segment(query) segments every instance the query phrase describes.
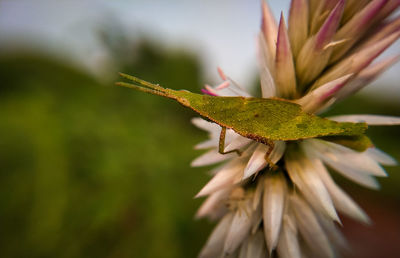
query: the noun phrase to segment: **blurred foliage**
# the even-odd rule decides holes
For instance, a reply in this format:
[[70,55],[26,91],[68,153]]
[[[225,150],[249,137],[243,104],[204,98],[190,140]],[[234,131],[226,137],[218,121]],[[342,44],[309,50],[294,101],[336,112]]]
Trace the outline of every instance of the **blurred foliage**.
[[[192,199],[207,179],[203,170],[190,168],[190,162],[198,154],[192,149],[193,145],[205,137],[204,133],[194,128],[188,121],[193,114],[189,111],[183,113],[180,106],[170,101],[110,85],[102,85],[93,78],[71,67],[40,56],[26,53],[0,56],[1,93],[0,98],[0,185],[0,257],[195,257],[212,226],[207,221],[193,222],[193,216],[201,201]],[[124,71],[155,81],[164,81],[166,87],[199,89],[199,65],[194,57],[181,53],[169,54],[160,52],[143,42],[137,49],[138,54],[131,65],[124,67]]]
[[[209,178],[203,169],[190,168],[190,163],[199,153],[193,150],[192,146],[206,137],[205,133],[194,128],[189,121],[193,113],[168,100],[101,83],[78,69],[34,53],[0,55],[0,132],[2,136],[0,142],[0,257],[195,257],[213,226],[205,220],[193,221],[193,216],[201,201],[192,199]],[[165,51],[143,41],[132,49],[132,57],[119,63],[120,70],[153,82],[160,82],[163,86],[176,89],[187,89],[197,92],[200,87],[200,74],[199,63],[195,57],[178,51]],[[375,113],[400,115],[400,108],[394,104],[377,102],[371,99],[353,98],[332,109],[337,113]],[[400,137],[398,127],[371,128],[368,132],[377,145],[400,160],[398,144]],[[384,185],[382,194],[399,199],[400,172],[398,167],[388,169],[391,178],[380,180]]]

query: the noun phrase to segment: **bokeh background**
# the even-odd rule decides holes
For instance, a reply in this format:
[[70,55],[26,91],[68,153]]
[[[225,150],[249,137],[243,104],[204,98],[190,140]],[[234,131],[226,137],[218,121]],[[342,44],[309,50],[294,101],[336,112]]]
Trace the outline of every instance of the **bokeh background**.
[[[201,153],[192,149],[195,144],[207,138],[206,134],[189,123],[195,114],[170,101],[113,86],[119,70],[171,88],[198,91],[204,83],[217,84],[216,66],[221,66],[228,74],[255,94],[259,94],[255,49],[255,39],[260,19],[259,1],[210,1],[158,1],[100,1],[0,0],[0,257],[195,257],[215,223],[204,220],[194,220],[194,215],[202,200],[192,198],[209,179],[208,168],[190,168],[190,162]],[[368,227],[343,218],[344,232],[353,248],[352,252],[344,253],[348,257],[396,257],[400,252],[400,167],[391,167],[386,169],[390,177],[380,179],[382,189],[378,192],[364,189],[339,177],[335,178],[370,215],[375,224]],[[371,113],[400,116],[399,64],[372,85],[368,90],[337,105],[329,114]],[[400,161],[400,127],[386,127],[367,130],[376,145]],[[271,1],[271,5],[276,14],[282,9],[287,13],[289,1]],[[388,51],[387,56],[399,52],[400,48],[398,43]]]

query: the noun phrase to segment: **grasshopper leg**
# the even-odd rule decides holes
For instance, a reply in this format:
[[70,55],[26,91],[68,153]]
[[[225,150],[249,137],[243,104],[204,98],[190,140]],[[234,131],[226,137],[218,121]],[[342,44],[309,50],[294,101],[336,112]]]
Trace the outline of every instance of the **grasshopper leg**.
[[222,154],[227,154],[235,152],[236,152],[240,157],[242,153],[241,152],[239,149],[235,149],[230,151],[225,152],[224,150],[225,148],[225,141],[226,131],[226,127],[221,127],[221,130],[219,142],[219,153]]
[[269,147],[268,150],[265,155],[264,158],[267,162],[269,166],[272,169],[270,170],[274,170],[278,167],[271,161],[270,157],[270,153],[271,154],[274,147],[274,142],[272,140],[268,140],[266,144]]

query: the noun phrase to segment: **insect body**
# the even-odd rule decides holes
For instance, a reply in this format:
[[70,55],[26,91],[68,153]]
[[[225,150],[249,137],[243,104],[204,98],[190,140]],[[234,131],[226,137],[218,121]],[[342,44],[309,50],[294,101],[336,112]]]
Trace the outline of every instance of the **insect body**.
[[[370,144],[370,142],[364,133],[368,126],[364,123],[337,122],[319,117],[315,115],[304,112],[300,105],[283,99],[269,98],[222,97],[197,94],[182,90],[178,90],[167,89],[155,84],[150,83],[129,75],[122,74],[120,75],[134,82],[135,84],[120,82],[116,83],[118,85],[165,97],[176,100],[181,104],[192,109],[203,117],[222,126],[220,138],[219,153],[226,154],[232,152],[236,152],[240,154],[239,150],[224,152],[224,144],[226,129],[230,129],[243,136],[270,146],[269,153],[273,148],[273,142],[278,140],[287,141],[300,140],[310,138],[322,138],[336,142],[358,150],[365,150]],[[265,157],[268,161],[268,152]]]

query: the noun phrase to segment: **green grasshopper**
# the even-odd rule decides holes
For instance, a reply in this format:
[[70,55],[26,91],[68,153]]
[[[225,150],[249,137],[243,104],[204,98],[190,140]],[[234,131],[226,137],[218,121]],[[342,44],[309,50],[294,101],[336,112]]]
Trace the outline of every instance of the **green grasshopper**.
[[169,98],[174,100],[198,113],[204,118],[221,126],[221,130],[219,142],[219,153],[224,154],[235,152],[240,156],[242,152],[238,149],[224,152],[226,129],[231,129],[242,136],[267,145],[269,146],[265,158],[271,167],[275,166],[268,158],[274,147],[274,141],[294,141],[311,138],[320,138],[340,144],[349,147],[358,151],[363,151],[372,145],[368,137],[364,135],[367,128],[367,123],[338,122],[319,117],[315,115],[307,113],[302,110],[301,106],[288,100],[276,98],[234,97],[223,97],[197,94],[184,90],[174,90],[165,88],[126,74],[119,74],[125,78],[132,81],[134,83],[116,82],[117,85],[130,88],[144,92]]

